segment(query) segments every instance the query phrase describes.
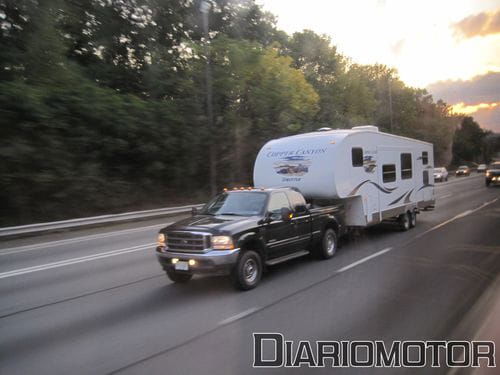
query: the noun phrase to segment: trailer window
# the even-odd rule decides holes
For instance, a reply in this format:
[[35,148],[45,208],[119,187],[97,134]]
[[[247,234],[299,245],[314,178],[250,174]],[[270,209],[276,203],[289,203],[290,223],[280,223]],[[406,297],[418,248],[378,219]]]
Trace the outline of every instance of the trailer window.
[[358,147],[354,148],[352,148],[352,166],[355,167],[362,167],[363,165],[363,149]]
[[412,178],[412,165],[411,154],[409,153],[404,153],[402,154],[401,155],[401,178],[404,179],[408,179]]
[[422,151],[422,161],[423,165],[427,165],[428,163],[428,152],[424,151],[423,153]]
[[391,165],[383,165],[382,167],[383,177],[383,181],[384,183],[388,182],[392,182],[396,181],[396,168],[394,164],[389,164]]
[[426,169],[424,172],[423,170],[423,183],[424,185],[428,185],[429,183],[429,173]]

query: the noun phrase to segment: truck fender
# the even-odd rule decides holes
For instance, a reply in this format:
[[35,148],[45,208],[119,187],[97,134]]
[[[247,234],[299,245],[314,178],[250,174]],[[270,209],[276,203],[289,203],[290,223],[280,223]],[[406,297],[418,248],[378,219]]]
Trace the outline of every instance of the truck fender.
[[258,233],[254,232],[249,232],[244,234],[240,237],[239,238],[237,242],[237,247],[240,248],[244,248],[246,244],[250,243],[251,242],[255,243],[256,247],[257,248],[251,249],[257,251],[261,256],[263,261],[265,261],[266,257],[265,250],[265,245],[263,240],[259,235]]
[[343,228],[341,224],[337,218],[333,215],[329,214],[322,227],[322,236],[326,229],[327,228],[333,227],[337,233],[337,236],[341,236]]

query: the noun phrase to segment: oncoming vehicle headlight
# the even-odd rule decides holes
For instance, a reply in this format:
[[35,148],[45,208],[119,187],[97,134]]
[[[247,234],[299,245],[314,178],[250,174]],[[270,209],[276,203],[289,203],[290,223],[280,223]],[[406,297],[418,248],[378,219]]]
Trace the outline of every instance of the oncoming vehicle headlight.
[[157,239],[157,245],[161,247],[164,247],[166,244],[166,237],[163,233],[159,233]]
[[229,250],[234,249],[234,245],[231,237],[229,236],[213,236],[212,239],[212,248],[215,250]]
[[490,177],[491,174],[488,170],[486,173],[486,177]]

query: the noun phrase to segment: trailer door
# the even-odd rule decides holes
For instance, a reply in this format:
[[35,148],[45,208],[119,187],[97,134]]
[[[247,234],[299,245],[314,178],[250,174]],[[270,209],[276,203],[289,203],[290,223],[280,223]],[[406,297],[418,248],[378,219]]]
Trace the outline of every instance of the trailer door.
[[404,196],[403,192],[398,189],[398,171],[400,167],[399,164],[399,156],[402,149],[395,147],[385,147],[383,148],[378,148],[378,155],[377,165],[379,186],[378,191],[379,200],[380,220],[384,219],[382,213],[383,212],[389,209],[397,206],[403,203]]

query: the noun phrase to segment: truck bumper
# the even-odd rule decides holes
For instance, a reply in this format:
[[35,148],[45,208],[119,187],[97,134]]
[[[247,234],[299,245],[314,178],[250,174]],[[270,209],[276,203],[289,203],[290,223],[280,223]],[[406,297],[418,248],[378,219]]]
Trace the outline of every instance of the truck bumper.
[[[198,274],[219,275],[227,275],[231,272],[232,268],[236,263],[240,250],[239,248],[231,250],[213,250],[206,253],[198,253],[170,252],[161,247],[157,247],[156,252],[157,258],[159,262],[164,270],[174,270],[180,273]],[[195,264],[189,266],[188,270],[179,271],[175,269],[175,264],[172,263],[172,259],[177,258],[179,261],[186,262],[190,260],[194,260]]]

